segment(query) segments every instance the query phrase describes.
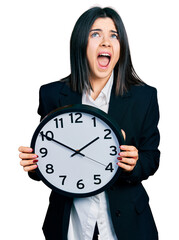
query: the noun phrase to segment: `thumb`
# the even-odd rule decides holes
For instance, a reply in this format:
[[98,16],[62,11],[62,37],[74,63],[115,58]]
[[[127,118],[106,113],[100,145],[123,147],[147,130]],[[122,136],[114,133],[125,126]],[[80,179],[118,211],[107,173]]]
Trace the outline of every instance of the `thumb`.
[[124,130],[122,128],[121,130],[122,134],[124,138],[125,141],[126,139],[126,135]]

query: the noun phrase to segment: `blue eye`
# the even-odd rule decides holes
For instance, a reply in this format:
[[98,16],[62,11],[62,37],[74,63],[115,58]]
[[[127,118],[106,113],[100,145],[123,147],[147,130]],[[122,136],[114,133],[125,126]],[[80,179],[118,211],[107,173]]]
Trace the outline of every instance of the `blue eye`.
[[95,37],[99,37],[99,33],[98,32],[94,32],[91,36],[94,38]]
[[118,39],[118,35],[117,34],[113,34],[112,33],[111,38]]

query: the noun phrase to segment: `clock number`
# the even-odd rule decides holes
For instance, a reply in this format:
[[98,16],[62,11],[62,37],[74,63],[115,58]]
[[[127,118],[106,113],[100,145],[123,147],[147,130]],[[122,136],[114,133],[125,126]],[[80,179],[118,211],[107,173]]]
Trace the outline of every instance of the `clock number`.
[[100,184],[101,183],[101,179],[99,177],[102,175],[94,175],[94,180],[97,181],[93,183],[96,184]]
[[65,175],[61,175],[58,177],[63,178],[62,181],[62,185],[64,185],[65,180],[67,176]]
[[94,117],[92,118],[94,126],[95,128],[96,126],[96,118]]
[[111,156],[113,156],[117,155],[117,147],[115,146],[110,146],[110,148],[111,148],[113,153],[110,153]]
[[75,115],[79,115],[80,116],[76,119],[75,123],[82,123],[84,121],[80,120],[78,120],[82,118],[82,113],[75,113]]
[[114,169],[111,161],[106,167],[105,170],[107,170],[113,172]]
[[48,139],[46,140],[51,141],[54,137],[54,135],[52,131],[47,131],[45,135],[43,131],[40,132],[40,133],[42,137],[42,141],[44,141],[44,139]]
[[54,119],[56,126],[57,129],[59,126],[59,121],[62,129],[63,127],[63,118],[57,119],[59,118],[56,118]]
[[48,154],[48,150],[45,148],[41,148],[40,151],[41,155],[42,153],[42,158],[46,156]]
[[105,136],[104,135],[104,139],[111,139],[113,137],[108,136],[111,134],[111,130],[110,129],[106,129],[103,131],[107,132]]
[[73,116],[74,114],[72,113],[69,114],[69,115],[71,118],[71,123],[75,123],[73,122],[77,123],[81,123],[84,121],[80,120],[82,117],[82,113],[76,113],[75,112],[75,117],[76,115],[77,117],[74,122],[74,117]]
[[82,189],[86,186],[82,183],[83,179],[81,179],[76,183],[78,184],[76,184],[78,189]]
[[51,174],[54,172],[53,165],[51,164],[47,164],[46,167],[46,173]]

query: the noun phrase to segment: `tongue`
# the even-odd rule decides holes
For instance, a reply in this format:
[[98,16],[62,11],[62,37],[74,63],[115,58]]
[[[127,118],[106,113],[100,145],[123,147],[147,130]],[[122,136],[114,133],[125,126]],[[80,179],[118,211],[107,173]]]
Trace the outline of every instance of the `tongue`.
[[98,62],[100,66],[105,67],[109,64],[110,59],[107,57],[103,57],[105,56],[101,57],[98,57]]

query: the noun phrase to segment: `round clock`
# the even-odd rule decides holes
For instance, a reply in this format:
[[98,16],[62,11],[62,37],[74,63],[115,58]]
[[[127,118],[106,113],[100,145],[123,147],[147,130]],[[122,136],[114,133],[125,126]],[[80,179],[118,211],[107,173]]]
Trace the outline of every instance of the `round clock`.
[[121,130],[117,124],[104,112],[96,108],[85,105],[72,105],[55,110],[42,120],[35,132],[32,138],[31,145],[34,151],[38,156],[38,167],[36,171],[42,181],[50,188],[62,194],[72,197],[85,197],[97,194],[103,191],[113,184],[116,181],[120,174],[121,170],[117,164],[117,158],[120,151],[120,147],[124,142]]

